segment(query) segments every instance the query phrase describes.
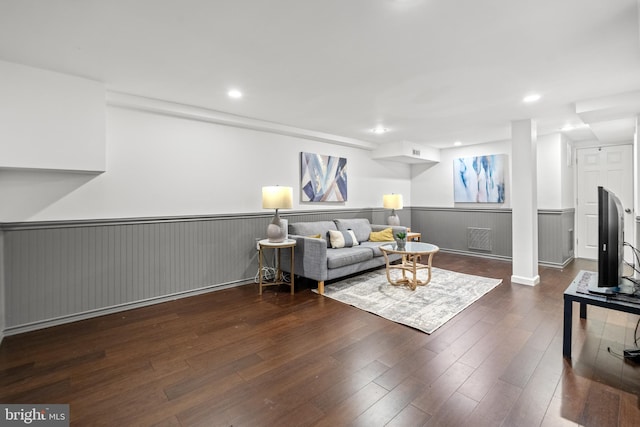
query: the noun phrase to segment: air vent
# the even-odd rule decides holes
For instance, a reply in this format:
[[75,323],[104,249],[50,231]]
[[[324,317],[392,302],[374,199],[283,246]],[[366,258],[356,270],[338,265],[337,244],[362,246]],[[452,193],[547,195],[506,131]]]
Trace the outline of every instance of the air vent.
[[468,244],[468,249],[477,250],[487,251],[491,251],[492,249],[491,229],[485,228],[474,228],[471,227],[467,228]]
[[420,156],[420,150],[416,149],[412,149],[412,154],[415,156]]

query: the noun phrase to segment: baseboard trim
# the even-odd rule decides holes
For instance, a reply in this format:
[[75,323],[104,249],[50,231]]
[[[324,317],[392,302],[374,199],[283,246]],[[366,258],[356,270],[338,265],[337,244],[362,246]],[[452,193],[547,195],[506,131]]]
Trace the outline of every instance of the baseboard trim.
[[[512,258],[508,256],[471,252],[451,249],[447,249],[441,248],[440,252],[477,257],[500,260],[511,262]],[[538,265],[544,267],[560,269],[566,268],[576,257],[572,257],[561,263],[555,263],[540,261]]]
[[512,275],[511,278],[511,282],[514,283],[530,286],[535,286],[539,284],[540,282],[540,277],[541,276],[537,275],[533,277],[526,277],[514,275]]
[[234,281],[221,284],[212,285],[192,290],[122,304],[73,314],[10,327],[4,329],[4,331],[0,331],[0,343],[5,336],[11,336],[74,322],[130,310],[134,309],[194,296],[211,292],[254,283],[254,278]]
[[511,262],[512,258],[508,256],[504,256],[500,255],[490,254],[474,252],[465,251],[452,249],[440,248],[440,252],[458,254],[456,255],[461,255],[477,257],[491,259],[502,260]]
[[539,262],[539,266],[547,267],[551,268],[562,269],[568,266],[575,258],[576,257],[572,257],[561,263],[557,263],[543,262]]

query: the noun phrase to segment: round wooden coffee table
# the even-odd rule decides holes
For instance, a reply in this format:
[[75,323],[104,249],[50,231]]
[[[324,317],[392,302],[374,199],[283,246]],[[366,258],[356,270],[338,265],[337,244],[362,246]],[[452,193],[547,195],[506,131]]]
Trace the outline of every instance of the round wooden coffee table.
[[[392,243],[381,245],[380,248],[385,258],[386,264],[386,273],[388,282],[393,285],[408,285],[411,290],[415,290],[417,286],[422,286],[428,284],[431,279],[431,273],[432,259],[434,254],[439,251],[439,247],[432,244],[420,242],[407,242],[405,247],[402,251],[397,248],[397,244]],[[390,264],[388,254],[402,254],[402,260],[400,264]],[[393,270],[402,270],[402,277],[396,280],[391,279],[390,272]],[[427,269],[428,275],[426,280],[421,280],[416,277],[419,270]],[[422,256],[428,256],[428,260],[427,264],[422,264]],[[411,275],[407,275],[409,271]]]

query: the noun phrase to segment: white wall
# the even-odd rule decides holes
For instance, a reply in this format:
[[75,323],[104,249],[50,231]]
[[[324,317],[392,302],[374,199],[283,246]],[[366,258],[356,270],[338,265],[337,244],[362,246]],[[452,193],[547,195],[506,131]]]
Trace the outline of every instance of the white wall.
[[[502,141],[463,147],[456,147],[441,150],[441,162],[434,165],[412,165],[412,200],[414,206],[445,207],[494,208],[511,208],[511,141]],[[505,176],[506,183],[505,196],[505,204],[476,204],[472,203],[460,204],[454,203],[453,188],[453,162],[456,158],[486,155],[492,154],[505,154],[509,157],[507,170]],[[573,186],[573,168],[567,164],[567,139],[559,134],[538,136],[537,147],[538,166],[537,171],[538,179],[537,184],[539,209],[565,209],[574,207]]]
[[[386,161],[372,160],[370,151],[306,139],[115,107],[107,107],[107,171],[99,175],[0,171],[0,178],[11,179],[14,183],[3,191],[0,185],[0,196],[15,207],[0,217],[3,222],[170,216],[231,213],[261,212],[261,187],[267,185],[286,185],[294,187],[294,209],[320,209],[382,207],[382,194],[388,191],[405,194],[405,204],[410,205],[410,165]],[[346,157],[348,176],[348,201],[344,203],[309,204],[300,202],[300,151]],[[20,201],[25,198],[39,202],[26,203]]]
[[[507,154],[510,160],[505,179],[510,184],[511,156],[510,140],[441,150],[441,163],[415,165],[372,159],[372,152],[366,149],[323,142],[310,138],[285,135],[105,105],[103,85],[88,80],[0,61],[0,69],[10,77],[0,83],[9,96],[0,100],[0,113],[16,119],[16,124],[3,129],[0,140],[0,222],[142,217],[261,212],[260,190],[262,186],[278,184],[294,186],[294,210],[381,207],[383,193],[403,193],[405,206],[453,207],[453,162],[455,158],[491,154]],[[299,201],[300,162],[298,154],[302,151],[346,157],[348,161],[348,201],[343,204],[304,204]],[[539,207],[551,209],[573,206],[572,186],[567,190],[566,152],[563,148],[563,137],[540,138],[538,159],[545,172],[538,174]],[[504,204],[462,205],[477,208],[511,208],[511,186],[507,184]],[[89,172],[105,169],[105,173]]]
[[559,166],[562,170],[562,183],[563,191],[562,189],[561,207],[562,209],[571,208],[575,208],[575,185],[574,152],[574,148],[571,140],[562,134],[560,143],[561,145],[561,157]]
[[[474,208],[510,208],[510,188],[511,152],[510,141],[505,141],[474,145],[466,147],[464,146],[441,150],[441,162],[433,165],[412,165],[411,195],[413,206],[445,207],[464,206]],[[478,204],[472,203],[454,204],[453,175],[453,165],[456,158],[477,156],[492,154],[508,154],[508,166],[505,176],[506,185],[505,194],[505,204]]]
[[572,148],[570,142],[564,135],[558,133],[539,137],[537,143],[538,165],[537,169],[538,181],[538,209],[564,209],[575,207],[574,187],[574,174],[571,156]]
[[103,171],[105,166],[105,139],[104,128],[105,93],[103,84],[94,81],[12,63],[0,61],[0,121],[0,168],[26,168],[87,171]]
[[550,209],[556,207],[560,207],[562,203],[562,192],[563,186],[559,184],[562,182],[562,169],[556,166],[562,159],[561,134],[555,134],[538,137],[537,146],[538,166],[537,164],[538,204],[538,209]]

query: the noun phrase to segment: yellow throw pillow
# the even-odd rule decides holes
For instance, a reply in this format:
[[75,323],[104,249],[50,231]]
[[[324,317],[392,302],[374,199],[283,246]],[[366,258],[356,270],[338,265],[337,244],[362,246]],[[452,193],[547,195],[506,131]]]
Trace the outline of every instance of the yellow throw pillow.
[[376,232],[371,232],[370,235],[369,240],[373,242],[377,242],[394,241],[393,232],[392,228],[387,228],[383,230]]
[[322,238],[321,234],[318,234],[309,236],[307,237],[314,238]]

